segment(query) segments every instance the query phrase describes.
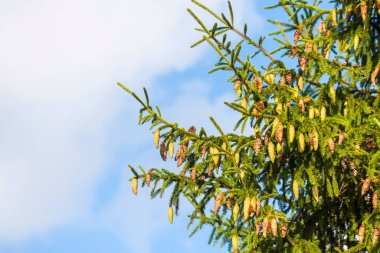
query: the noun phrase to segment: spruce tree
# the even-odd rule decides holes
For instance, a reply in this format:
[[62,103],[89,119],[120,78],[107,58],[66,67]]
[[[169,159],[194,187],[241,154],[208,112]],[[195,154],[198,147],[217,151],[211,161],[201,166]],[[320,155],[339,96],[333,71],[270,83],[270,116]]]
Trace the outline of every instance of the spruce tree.
[[[185,198],[193,205],[193,211],[189,216],[189,226],[193,228],[192,234],[208,224],[213,228],[209,242],[220,242],[235,252],[379,252],[380,213],[378,198],[380,191],[380,91],[379,87],[380,17],[380,0],[289,1],[281,0],[266,9],[281,8],[288,16],[281,20],[267,20],[275,25],[270,37],[279,46],[273,51],[266,50],[263,36],[257,41],[250,38],[247,24],[240,31],[235,25],[231,3],[227,2],[230,11],[220,15],[196,0],[191,1],[215,18],[215,24],[208,28],[192,10],[187,10],[198,23],[202,38],[192,46],[207,42],[218,54],[219,58],[210,73],[217,71],[228,71],[231,75],[225,85],[236,91],[236,99],[224,103],[241,116],[233,133],[228,133],[210,116],[211,121],[219,132],[217,136],[207,134],[205,130],[192,127],[188,130],[165,120],[158,107],[150,106],[147,90],[143,99],[123,85],[118,83],[141,104],[139,124],[150,124],[154,135],[154,143],[163,160],[175,158],[179,170],[160,169],[156,168],[146,171],[141,167],[140,174],[131,165],[133,190],[136,195],[138,185],[151,187],[151,197],[161,196],[168,187],[172,185],[168,212],[170,223],[178,211],[180,198]],[[256,62],[258,55],[264,56],[266,61]],[[228,39],[236,35],[240,37],[239,41]]]

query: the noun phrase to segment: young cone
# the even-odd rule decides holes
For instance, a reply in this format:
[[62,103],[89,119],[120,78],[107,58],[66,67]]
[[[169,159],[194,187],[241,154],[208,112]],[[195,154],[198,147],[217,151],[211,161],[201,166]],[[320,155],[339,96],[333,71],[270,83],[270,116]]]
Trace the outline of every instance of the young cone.
[[288,141],[289,143],[293,143],[295,135],[295,128],[292,124],[288,126]]
[[239,251],[238,245],[239,239],[238,235],[233,235],[232,238],[232,244],[234,251],[234,253],[238,253]]
[[299,198],[299,185],[297,181],[298,180],[293,180],[293,186],[292,184],[293,188],[293,193],[296,200]]
[[276,218],[272,218],[271,221],[271,231],[274,237],[278,236],[277,235],[277,228],[278,230],[277,225],[277,223]]
[[135,195],[137,195],[138,191],[138,180],[135,176],[132,180],[132,190]]
[[256,198],[256,216],[258,217],[260,215],[261,209],[261,202],[259,198]]
[[359,229],[358,235],[359,241],[359,243],[362,243],[364,240],[365,230],[365,226],[366,225],[362,224]]
[[233,206],[232,218],[233,216],[233,221],[236,222],[236,220],[237,220],[240,209],[238,203],[235,203],[234,208]]
[[303,30],[299,29],[295,31],[294,36],[294,44],[297,44],[301,36],[302,32],[302,31]]
[[154,144],[157,149],[159,146],[160,131],[161,130],[156,130],[154,134]]
[[244,220],[247,221],[250,215],[249,216],[250,204],[250,200],[249,196],[247,196],[244,201],[243,206],[243,212]]
[[331,154],[333,154],[335,150],[335,146],[334,141],[332,138],[329,138],[328,141],[328,147]]
[[326,108],[323,106],[322,105],[320,112],[320,117],[321,121],[324,121],[326,117]]
[[196,178],[197,172],[196,167],[193,167],[191,171],[191,178],[193,182],[196,182]]
[[265,239],[267,237],[267,233],[269,224],[269,220],[266,216],[263,220],[263,235]]
[[293,59],[298,53],[297,47],[296,46],[292,46],[291,50],[290,57],[291,58]]
[[149,187],[150,186],[151,176],[150,178],[150,173],[148,173],[150,172],[146,173],[145,178],[146,185]]
[[338,141],[338,145],[341,145],[344,139],[345,135],[346,134],[342,131],[340,131],[339,134]]
[[300,151],[303,152],[305,149],[305,141],[303,133],[300,133],[298,137],[298,142]]
[[223,198],[224,194],[223,193],[219,193],[216,197],[216,199],[214,205],[214,213],[217,214],[219,212]]
[[274,144],[270,141],[269,140],[268,147],[268,154],[270,159],[273,164],[275,160],[275,149]]
[[285,223],[282,223],[281,226],[281,234],[282,238],[285,238],[287,233],[287,227]]
[[276,131],[275,136],[278,143],[282,143],[283,141],[283,125],[281,124],[279,124]]
[[373,194],[372,199],[372,203],[373,209],[377,209],[378,207],[378,194],[376,190]]
[[254,197],[252,197],[250,201],[250,213],[251,217],[255,214],[256,210],[256,198]]
[[171,225],[173,222],[173,208],[170,206],[168,209],[168,218]]
[[207,146],[204,146],[201,151],[201,156],[202,160],[203,160],[207,151]]
[[171,140],[169,143],[168,149],[170,158],[173,158],[174,152],[174,144]]
[[261,226],[261,223],[259,222],[255,222],[255,231],[256,235],[259,235]]

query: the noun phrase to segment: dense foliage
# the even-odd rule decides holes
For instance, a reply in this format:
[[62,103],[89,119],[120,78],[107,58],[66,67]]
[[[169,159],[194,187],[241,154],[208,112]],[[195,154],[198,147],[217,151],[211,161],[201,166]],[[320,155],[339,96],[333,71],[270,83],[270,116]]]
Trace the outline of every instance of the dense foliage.
[[[174,157],[180,170],[153,169],[139,173],[131,166],[134,176],[131,180],[136,195],[138,183],[152,187],[152,197],[161,196],[170,185],[172,191],[168,210],[169,220],[173,222],[173,213],[178,212],[180,198],[185,197],[194,207],[189,226],[194,226],[193,233],[207,224],[214,228],[209,241],[226,243],[235,252],[380,252],[378,240],[380,229],[380,210],[378,206],[378,195],[380,191],[380,117],[379,62],[380,42],[380,1],[371,0],[325,1],[280,1],[267,9],[281,8],[288,16],[286,21],[268,20],[279,28],[269,36],[280,45],[271,53],[264,48],[264,36],[256,42],[248,36],[248,25],[239,30],[235,27],[231,5],[228,1],[229,13],[218,15],[196,0],[191,1],[215,18],[216,24],[208,28],[192,10],[188,10],[198,23],[203,37],[194,46],[204,42],[209,43],[220,56],[213,71],[228,71],[232,74],[228,81],[236,92],[236,99],[224,103],[241,115],[234,133],[225,133],[222,126],[209,117],[219,132],[219,136],[209,136],[204,129],[197,130],[194,126],[187,130],[165,120],[158,109],[150,106],[148,96],[145,90],[145,101],[123,85],[119,84],[142,104],[139,124],[150,123],[154,134],[154,141],[163,159]],[[235,43],[228,40],[233,33],[242,39]],[[264,56],[267,61],[255,61],[258,56]]]

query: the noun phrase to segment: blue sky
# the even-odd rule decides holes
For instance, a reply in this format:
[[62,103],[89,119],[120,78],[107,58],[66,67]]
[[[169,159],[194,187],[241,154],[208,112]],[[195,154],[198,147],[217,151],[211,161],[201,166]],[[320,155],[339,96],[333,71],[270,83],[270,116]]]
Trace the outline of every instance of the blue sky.
[[[188,46],[200,36],[192,29],[197,25],[186,12],[186,7],[191,7],[207,21],[208,16],[192,5],[190,1],[156,0],[133,1],[129,0],[69,0],[65,1],[51,0],[0,0],[0,70],[0,116],[0,252],[16,253],[103,252],[153,253],[168,252],[226,252],[220,248],[207,245],[209,230],[205,229],[189,239],[186,227],[188,221],[186,215],[191,210],[184,200],[179,215],[171,226],[167,220],[168,198],[150,200],[148,189],[140,189],[138,198],[132,195],[128,180],[131,176],[127,164],[149,167],[174,167],[172,162],[163,163],[153,145],[152,136],[147,127],[137,125],[138,104],[115,84],[118,80],[140,93],[143,85],[148,87],[153,105],[157,103],[168,120],[180,122],[186,128],[191,125],[204,126],[212,132],[208,118],[211,114],[230,131],[237,117],[222,102],[233,99],[233,93],[223,74],[206,74],[216,60],[216,54],[205,45],[191,50]],[[234,4],[237,22],[248,21],[253,38],[266,33],[268,26],[264,22],[269,13],[262,10],[262,1],[236,0]],[[226,1],[203,1],[219,11],[226,9]]]

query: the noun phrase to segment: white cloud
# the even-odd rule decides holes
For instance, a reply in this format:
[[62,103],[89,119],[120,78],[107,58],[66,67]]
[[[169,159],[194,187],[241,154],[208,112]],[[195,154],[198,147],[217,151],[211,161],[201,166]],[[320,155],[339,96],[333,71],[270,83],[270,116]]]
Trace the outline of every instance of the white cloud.
[[[189,45],[197,38],[193,30],[195,23],[185,11],[191,1],[155,0],[101,0],[97,1],[81,0],[60,1],[56,0],[10,1],[0,0],[0,68],[3,72],[0,76],[0,224],[0,241],[10,241],[30,237],[89,214],[96,185],[104,172],[111,150],[107,150],[109,132],[115,116],[120,110],[125,94],[115,86],[115,81],[122,81],[135,88],[139,84],[151,82],[157,75],[173,70],[182,70],[198,61],[204,49],[188,49]],[[196,100],[200,110],[194,111],[191,120],[204,122],[214,110],[222,121],[228,115],[218,110],[223,98],[210,104],[206,97],[198,97],[197,90],[189,90],[182,101],[189,102]],[[122,215],[126,207],[116,204],[121,198],[115,197],[115,208],[109,214]],[[168,114],[175,116],[184,108],[178,106],[176,110],[168,109]],[[188,117],[183,117],[184,124],[192,124]],[[222,1],[211,3],[219,9]],[[153,214],[152,210],[146,210],[148,216]],[[154,231],[155,225],[147,231]],[[210,107],[210,111],[202,110]]]

